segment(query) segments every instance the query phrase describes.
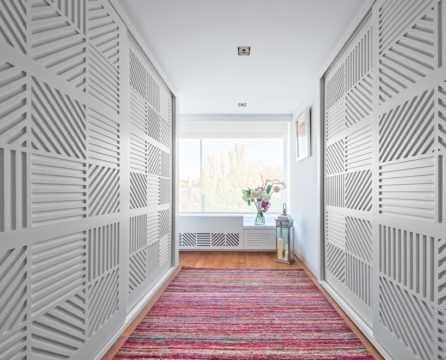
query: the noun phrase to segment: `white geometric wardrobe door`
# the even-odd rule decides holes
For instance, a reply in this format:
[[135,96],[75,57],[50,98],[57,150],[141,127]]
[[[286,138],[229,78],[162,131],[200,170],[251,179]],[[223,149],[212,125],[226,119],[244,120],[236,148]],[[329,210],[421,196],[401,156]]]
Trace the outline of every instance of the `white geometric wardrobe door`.
[[382,27],[377,34],[379,77],[376,83],[379,94],[379,103],[376,109],[378,134],[376,154],[377,204],[374,245],[379,269],[375,276],[376,285],[374,314],[375,324],[374,330],[375,336],[393,357],[410,359],[441,359],[445,357],[444,348],[441,344],[442,309],[439,305],[441,261],[441,246],[446,229],[442,218],[443,204],[444,171],[441,150],[441,90],[437,85],[445,78],[438,66],[440,57],[440,30],[444,25],[440,12],[444,2],[427,0],[413,1],[377,1],[375,15]]
[[372,276],[374,266],[372,256],[373,225],[371,221],[371,212],[373,208],[373,143],[374,129],[373,125],[374,83],[373,39],[372,22],[369,14],[343,51],[337,58],[325,75],[325,100],[324,104],[325,126],[325,167],[324,171],[325,195],[325,280],[352,308],[371,327],[373,320],[372,306],[373,290]]
[[129,101],[132,106],[129,119],[130,139],[130,152],[129,156],[130,168],[130,237],[128,305],[126,309],[130,310],[152,285],[171,264],[171,179],[172,95],[142,51],[132,38],[129,38],[130,45],[128,61],[130,75],[129,82]]
[[0,360],[39,359],[92,359],[124,324],[126,314],[171,267],[171,164],[173,96],[146,56],[134,43],[113,2],[108,0],[0,0],[0,344]]

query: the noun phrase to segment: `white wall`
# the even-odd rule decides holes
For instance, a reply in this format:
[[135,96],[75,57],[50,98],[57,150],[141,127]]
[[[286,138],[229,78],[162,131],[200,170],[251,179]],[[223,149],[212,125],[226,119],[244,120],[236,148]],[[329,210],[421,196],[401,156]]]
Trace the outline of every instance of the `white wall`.
[[179,115],[178,121],[179,137],[191,135],[211,133],[214,134],[216,132],[227,135],[227,134],[244,132],[245,133],[260,133],[265,134],[278,133],[282,134],[288,131],[288,125],[291,119],[291,115],[287,114],[250,115],[226,114],[221,115],[213,114],[206,114],[204,115],[198,114],[196,115]]
[[[310,91],[310,94],[314,94],[312,98],[305,100],[293,115],[291,124],[290,155],[290,213],[295,220],[295,252],[303,259],[306,264],[317,277],[320,277],[320,208],[319,170],[320,156],[319,145],[320,147],[320,139],[319,135],[320,129],[320,118],[319,95],[317,91]],[[295,119],[302,111],[306,106],[311,107],[311,156],[301,160],[296,160],[296,136]]]

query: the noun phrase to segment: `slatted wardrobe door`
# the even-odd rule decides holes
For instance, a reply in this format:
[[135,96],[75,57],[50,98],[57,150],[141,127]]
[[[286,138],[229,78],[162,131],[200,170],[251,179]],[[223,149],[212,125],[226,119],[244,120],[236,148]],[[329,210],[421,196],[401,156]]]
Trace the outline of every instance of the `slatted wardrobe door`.
[[[375,338],[391,356],[397,359],[446,359],[445,251],[446,247],[445,203],[446,109],[446,75],[444,42],[446,38],[446,2],[437,0],[379,0],[374,3],[371,14],[325,75],[325,226],[326,280],[368,324]],[[371,59],[356,57],[367,52],[361,42],[371,26]]]
[[147,290],[171,265],[171,157],[172,135],[172,95],[147,58],[135,43],[130,39],[131,44],[129,52],[130,119],[130,220],[128,310],[130,310]]
[[446,359],[444,327],[446,321],[445,306],[441,295],[444,287],[443,260],[443,244],[446,239],[446,228],[443,217],[445,176],[444,160],[445,148],[442,142],[443,121],[441,115],[443,83],[446,78],[445,68],[439,64],[444,61],[440,52],[445,39],[439,30],[445,26],[438,21],[443,18],[444,2],[425,0],[412,1],[378,2],[375,8],[376,21],[382,30],[377,40],[377,58],[380,75],[378,79],[378,123],[377,174],[378,188],[375,242],[380,262],[376,278],[376,292],[377,306],[375,310],[376,336],[397,357],[411,359]]
[[365,322],[372,324],[372,273],[374,268],[372,261],[372,225],[371,221],[372,199],[372,136],[373,80],[375,75],[372,58],[372,50],[373,36],[370,15],[348,46],[328,72],[326,77],[325,100],[325,228],[326,279],[355,309]]
[[[148,291],[159,276],[170,267],[170,194],[172,95],[152,69],[147,66],[147,77],[139,73],[133,83],[145,82],[143,109],[127,97],[129,41],[126,27],[109,0],[0,0],[0,360],[37,359],[92,359],[124,324],[127,311],[136,301],[129,300],[128,277],[139,262],[133,261],[129,270],[127,257],[129,245],[131,252],[146,251],[143,262],[146,266],[138,296]],[[144,110],[145,128],[131,127],[127,108],[133,115]],[[159,131],[151,139],[148,128]],[[130,172],[128,158],[133,165]]]

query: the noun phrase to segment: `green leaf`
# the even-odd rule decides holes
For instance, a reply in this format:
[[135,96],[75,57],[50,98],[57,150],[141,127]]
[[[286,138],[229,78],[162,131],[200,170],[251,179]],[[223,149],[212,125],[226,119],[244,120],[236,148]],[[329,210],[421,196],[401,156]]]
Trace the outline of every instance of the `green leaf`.
[[269,184],[267,185],[265,190],[267,194],[270,194],[272,188],[272,184]]

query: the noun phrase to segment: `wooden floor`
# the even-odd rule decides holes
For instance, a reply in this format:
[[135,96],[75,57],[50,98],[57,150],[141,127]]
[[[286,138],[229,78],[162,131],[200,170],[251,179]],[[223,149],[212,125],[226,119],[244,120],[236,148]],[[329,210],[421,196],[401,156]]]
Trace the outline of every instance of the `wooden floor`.
[[290,265],[276,262],[274,261],[275,253],[269,252],[202,252],[180,252],[180,265],[187,267],[210,268],[244,268],[281,269],[297,268],[302,269],[303,267],[302,263],[298,260],[294,263]]
[[[383,358],[362,333],[339,307],[335,302],[317,282],[314,276],[306,267],[302,262],[297,259],[292,265],[278,263],[274,261],[275,253],[255,252],[180,252],[180,266],[185,267],[212,268],[235,268],[288,269],[292,268],[305,270],[309,276],[358,337],[364,345],[377,360],[383,360]],[[161,290],[141,312],[135,320],[129,326],[101,360],[111,360],[125,341],[150,309],[167,286],[167,283]],[[170,279],[172,279],[177,274],[173,274]]]

